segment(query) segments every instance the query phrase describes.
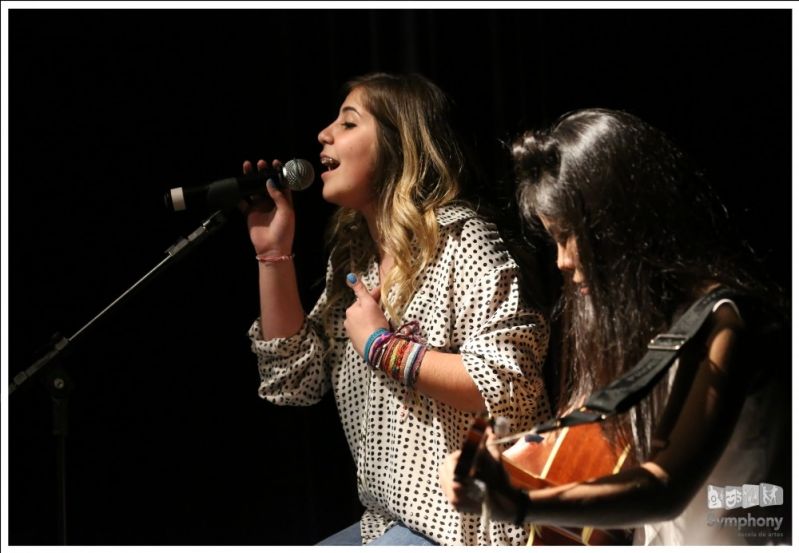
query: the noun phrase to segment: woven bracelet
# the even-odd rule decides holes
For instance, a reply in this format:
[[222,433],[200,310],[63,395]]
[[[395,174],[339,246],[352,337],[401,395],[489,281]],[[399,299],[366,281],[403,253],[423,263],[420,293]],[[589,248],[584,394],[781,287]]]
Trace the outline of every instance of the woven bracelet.
[[293,253],[289,255],[273,256],[256,255],[256,260],[266,265],[270,265],[275,263],[292,260],[294,257]]

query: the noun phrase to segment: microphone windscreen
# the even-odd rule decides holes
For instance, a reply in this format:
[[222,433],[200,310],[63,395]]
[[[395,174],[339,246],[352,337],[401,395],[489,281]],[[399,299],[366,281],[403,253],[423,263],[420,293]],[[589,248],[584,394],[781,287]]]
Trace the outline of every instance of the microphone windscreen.
[[309,161],[302,159],[290,159],[283,167],[283,184],[288,188],[295,191],[303,190],[309,187],[312,183],[315,177],[315,172],[313,166]]

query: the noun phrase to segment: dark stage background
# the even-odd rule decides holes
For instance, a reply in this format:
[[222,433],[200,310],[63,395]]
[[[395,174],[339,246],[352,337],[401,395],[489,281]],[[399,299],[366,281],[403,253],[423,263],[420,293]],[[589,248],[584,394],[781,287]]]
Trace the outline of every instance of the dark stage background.
[[[627,109],[665,130],[701,163],[777,282],[790,287],[791,156],[791,11],[298,10],[294,11],[11,10],[9,14],[9,372],[12,377],[38,358],[36,352],[57,331],[69,336],[163,258],[165,249],[200,225],[200,214],[169,214],[161,205],[162,192],[173,186],[195,185],[238,174],[243,159],[304,157],[318,164],[317,132],[336,116],[339,86],[350,77],[374,70],[422,72],[454,96],[491,184],[507,182],[507,161],[499,144],[524,128],[546,124],[568,109],[597,106]],[[360,513],[352,464],[331,398],[311,408],[277,408],[257,398],[258,374],[245,332],[257,313],[257,267],[241,216],[75,343],[65,364],[77,383],[70,406],[67,476],[68,538],[72,544],[311,544],[357,519]],[[9,397],[9,543],[56,543],[56,476],[50,398],[41,383],[31,382]],[[323,226],[332,209],[321,200],[318,184],[295,197],[298,212],[297,261],[305,306],[313,306],[324,267]]]

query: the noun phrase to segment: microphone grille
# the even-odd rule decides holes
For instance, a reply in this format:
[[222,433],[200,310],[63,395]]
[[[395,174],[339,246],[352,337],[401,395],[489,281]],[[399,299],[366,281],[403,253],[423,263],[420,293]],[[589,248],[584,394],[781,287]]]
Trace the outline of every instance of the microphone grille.
[[284,185],[288,188],[296,191],[305,189],[311,185],[315,177],[315,172],[313,166],[309,161],[302,159],[291,159],[284,164],[283,171]]

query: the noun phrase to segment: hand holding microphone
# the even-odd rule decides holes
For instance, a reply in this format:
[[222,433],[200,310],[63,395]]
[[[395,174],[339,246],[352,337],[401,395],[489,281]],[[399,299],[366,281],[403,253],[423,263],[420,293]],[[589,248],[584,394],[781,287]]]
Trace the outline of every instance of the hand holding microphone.
[[[203,186],[174,188],[167,192],[164,199],[168,208],[175,211],[192,210],[224,210],[239,206],[246,212],[249,233],[257,254],[261,256],[280,256],[290,254],[294,235],[294,214],[291,191],[304,189],[311,185],[315,176],[312,164],[304,159],[293,159],[283,164],[275,159],[270,168],[264,160],[258,160],[256,173],[252,171],[253,167],[250,161],[243,162],[243,176],[219,180]],[[246,208],[245,200],[251,199],[256,200]]]
[[[291,255],[292,251],[295,225],[295,218],[291,189],[304,189],[307,185],[298,188],[294,187],[279,188],[276,180],[265,161],[261,159],[257,163],[257,171],[258,179],[270,183],[263,185],[268,195],[261,197],[245,209],[249,234],[257,255],[273,257]],[[252,165],[250,161],[244,161],[243,166],[244,179],[253,176]],[[278,172],[285,169],[278,160],[273,160],[271,168]],[[310,166],[310,176],[309,183],[313,178],[313,168]]]
[[[276,161],[271,169],[259,161],[258,173],[247,172],[242,176],[219,180],[203,186],[172,188],[165,196],[165,202],[168,208],[178,211],[200,209],[211,210],[234,208],[241,199],[253,196],[267,197],[264,193],[267,179],[271,178],[277,187],[295,190],[303,190],[312,184],[315,176],[312,164],[304,159],[292,159],[283,165]],[[245,161],[245,170],[249,163]]]

